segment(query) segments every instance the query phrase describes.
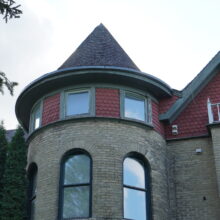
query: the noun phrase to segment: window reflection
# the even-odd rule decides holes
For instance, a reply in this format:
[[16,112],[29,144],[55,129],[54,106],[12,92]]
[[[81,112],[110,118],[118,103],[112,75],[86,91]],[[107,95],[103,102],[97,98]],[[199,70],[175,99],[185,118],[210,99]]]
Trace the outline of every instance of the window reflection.
[[64,184],[72,184],[87,183],[89,182],[90,174],[90,168],[89,163],[90,165],[90,160],[88,156],[86,155],[80,154],[82,155],[75,155],[75,156],[68,159],[65,163],[65,180]]
[[140,187],[141,188],[145,188],[145,179],[144,168],[137,160],[130,158],[126,158],[124,161],[124,184],[132,186]]
[[145,192],[128,188],[124,188],[124,218],[139,220],[146,220],[146,199]]
[[91,178],[90,174],[91,164],[91,160],[89,156],[85,154],[80,152],[80,153],[72,155],[66,158],[63,165],[64,172],[63,179],[63,188],[62,193],[63,197],[62,212],[62,219],[66,219],[80,217],[90,217],[90,194]]
[[37,104],[33,110],[32,115],[32,124],[31,122],[32,126],[32,130],[34,130],[40,127],[40,121],[41,113],[40,104],[38,104],[38,106]]
[[87,186],[83,186],[79,187],[73,187],[65,188],[64,191],[64,201],[63,216],[64,218],[83,217],[89,216],[89,202],[88,204],[89,198],[89,187]]
[[145,121],[145,102],[144,98],[137,98],[133,96],[129,95],[127,95],[125,96],[125,100],[124,107],[125,111],[124,113],[125,117],[131,118],[143,121]]
[[35,129],[39,128],[40,126],[40,108],[36,113],[35,115],[34,128]]
[[145,220],[150,219],[149,210],[149,200],[150,200],[149,196],[150,196],[148,187],[149,183],[146,183],[146,180],[149,181],[149,177],[148,179],[147,176],[146,172],[148,171],[146,166],[144,162],[138,158],[138,159],[134,157],[128,157],[124,159],[123,168],[123,174],[124,196],[124,218],[128,219],[139,220]]
[[82,114],[89,113],[89,92],[87,91],[83,91],[85,92],[81,92],[67,93],[66,108],[66,115],[68,116]]

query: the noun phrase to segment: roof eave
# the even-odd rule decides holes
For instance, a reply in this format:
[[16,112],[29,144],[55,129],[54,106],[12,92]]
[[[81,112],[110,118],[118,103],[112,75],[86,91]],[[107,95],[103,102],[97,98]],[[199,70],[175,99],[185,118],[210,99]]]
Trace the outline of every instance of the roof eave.
[[78,67],[63,69],[48,73],[37,79],[30,84],[22,91],[17,100],[15,109],[17,118],[21,121],[22,126],[28,131],[29,117],[31,108],[35,102],[41,98],[45,95],[53,91],[69,86],[74,83],[74,84],[100,82],[108,82],[129,85],[138,88],[147,90],[150,92],[154,92],[157,98],[162,97],[167,97],[171,96],[172,90],[167,84],[153,76],[134,70],[126,68],[113,67],[103,66],[94,66],[88,67]]
[[213,58],[203,69],[183,90],[182,93],[182,98],[178,99],[170,108],[166,113],[160,115],[159,118],[162,121],[167,121],[171,124],[179,115],[185,108],[198,94],[210,81],[216,74],[219,71],[220,67],[220,52],[218,52]]

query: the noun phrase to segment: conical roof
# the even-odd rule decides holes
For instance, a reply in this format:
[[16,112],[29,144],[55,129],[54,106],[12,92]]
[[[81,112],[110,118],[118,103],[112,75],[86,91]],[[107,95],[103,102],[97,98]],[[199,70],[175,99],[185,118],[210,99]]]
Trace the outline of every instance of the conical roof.
[[92,33],[87,37],[70,57],[60,66],[58,70],[74,67],[95,66],[103,66],[128,68],[136,70],[140,70],[138,68],[121,47],[110,33],[104,26],[105,25],[101,24],[96,27]]

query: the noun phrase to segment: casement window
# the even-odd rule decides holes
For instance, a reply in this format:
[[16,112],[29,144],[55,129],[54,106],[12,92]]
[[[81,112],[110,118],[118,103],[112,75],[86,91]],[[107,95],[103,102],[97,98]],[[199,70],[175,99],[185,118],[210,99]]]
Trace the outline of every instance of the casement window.
[[37,166],[35,165],[33,165],[28,175],[29,182],[29,186],[28,201],[28,219],[30,220],[34,220],[35,218],[35,206],[37,193],[36,189],[37,185]]
[[135,93],[128,92],[124,92],[123,101],[123,105],[124,113],[123,111],[124,118],[127,118],[145,122],[148,123],[150,123],[150,112],[148,111],[149,107],[148,100],[143,96],[139,95]]
[[40,127],[41,125],[41,105],[39,102],[33,109],[31,115],[31,131],[33,131]]
[[125,158],[123,165],[123,180],[124,212],[124,219],[143,220],[149,220],[150,218],[150,205],[149,172],[148,167],[145,162],[138,157],[136,157],[131,156]]
[[80,151],[69,155],[64,159],[62,163],[61,181],[60,215],[60,219],[81,218],[87,218],[91,216],[91,160],[90,156],[86,153]]
[[74,91],[66,92],[65,97],[66,101],[65,106],[65,116],[75,116],[79,115],[88,114],[90,113],[90,91],[88,90],[81,90],[79,91]]

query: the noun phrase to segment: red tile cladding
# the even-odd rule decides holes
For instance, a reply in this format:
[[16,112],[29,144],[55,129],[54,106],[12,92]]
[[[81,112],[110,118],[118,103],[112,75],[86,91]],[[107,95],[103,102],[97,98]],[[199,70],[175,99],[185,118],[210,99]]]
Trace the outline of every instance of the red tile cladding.
[[164,136],[164,128],[163,124],[159,121],[159,104],[153,101],[152,102],[152,122],[155,130],[159,133]]
[[159,105],[159,109],[160,113],[161,114],[165,113],[175,102],[179,97],[174,95],[175,96],[173,96],[170,98],[166,98],[160,101]]
[[119,118],[120,116],[120,98],[119,91],[118,89],[102,88],[96,88],[96,116],[111,117]]
[[42,122],[42,126],[46,125],[52,122],[59,120],[60,106],[60,94],[55,94],[55,95],[48,97],[43,101],[43,107]]
[[211,103],[215,103],[220,102],[220,72],[213,77],[213,78],[200,92],[188,105],[178,117],[172,124],[174,125],[174,124],[178,125],[178,135],[172,135],[171,130],[172,125],[168,125],[165,127],[166,139],[179,138],[195,136],[199,136],[208,134],[208,130],[207,130],[206,126],[208,123],[207,103],[207,99],[210,98]]

